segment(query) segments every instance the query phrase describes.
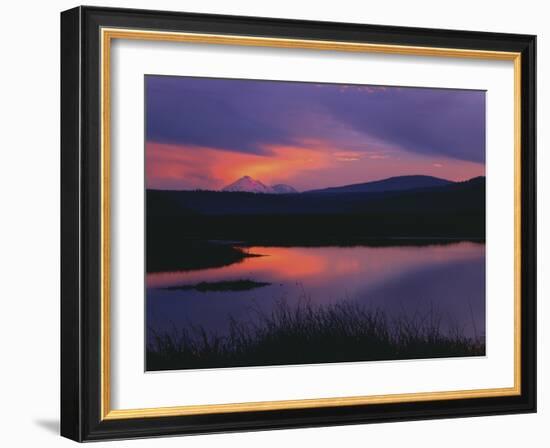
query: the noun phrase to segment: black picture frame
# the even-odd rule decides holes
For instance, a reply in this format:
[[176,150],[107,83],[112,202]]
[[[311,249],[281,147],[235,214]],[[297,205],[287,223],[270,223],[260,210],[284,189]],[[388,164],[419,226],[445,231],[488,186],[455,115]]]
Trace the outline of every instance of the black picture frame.
[[[536,408],[536,177],[535,143],[536,136],[536,36],[526,35],[321,22],[92,7],[78,7],[61,13],[61,435],[77,441],[148,437],[154,436],[304,427],[535,412]],[[521,394],[511,396],[326,407],[141,418],[101,419],[101,211],[100,29],[104,27],[312,40],[512,52],[521,53],[521,260],[521,362]]]

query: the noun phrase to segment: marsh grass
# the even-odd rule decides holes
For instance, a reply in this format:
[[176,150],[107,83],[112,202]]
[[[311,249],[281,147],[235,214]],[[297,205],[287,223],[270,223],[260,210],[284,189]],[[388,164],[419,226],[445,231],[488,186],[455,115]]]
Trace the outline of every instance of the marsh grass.
[[471,356],[481,356],[485,354],[484,338],[469,338],[464,336],[458,328],[444,333],[441,329],[441,317],[432,309],[425,314],[403,315],[390,318],[382,310],[374,310],[355,302],[347,301],[329,305],[313,305],[307,300],[300,300],[298,304],[292,305],[281,299],[269,313],[255,310],[255,318],[247,321],[239,321],[229,317],[229,332],[222,336],[208,331],[197,325],[160,332],[151,328],[147,352],[147,370],[161,370],[318,363],[387,360]]

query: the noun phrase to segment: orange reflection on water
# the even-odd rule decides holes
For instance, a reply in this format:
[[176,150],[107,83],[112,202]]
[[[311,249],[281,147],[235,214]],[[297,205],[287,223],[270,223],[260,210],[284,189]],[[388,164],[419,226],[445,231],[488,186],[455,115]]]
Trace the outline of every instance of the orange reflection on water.
[[462,242],[449,245],[375,247],[356,246],[352,247],[266,247],[258,246],[246,248],[248,253],[262,256],[247,257],[240,262],[228,266],[191,271],[168,272],[147,274],[147,287],[163,287],[201,282],[246,279],[258,281],[287,283],[298,282],[308,286],[317,287],[332,285],[336,282],[348,286],[356,284],[377,283],[423,267],[470,259],[477,259],[484,256],[485,245],[468,242]]
[[261,256],[252,256],[244,259],[240,262],[231,265],[218,268],[211,268],[193,271],[164,272],[147,275],[147,286],[152,287],[163,287],[184,282],[214,281],[230,279],[241,279],[253,276],[256,279],[267,279],[271,280],[278,279],[289,281],[303,280],[304,278],[319,275],[327,270],[327,259],[319,254],[306,248],[270,247],[253,247],[246,249],[248,253]]

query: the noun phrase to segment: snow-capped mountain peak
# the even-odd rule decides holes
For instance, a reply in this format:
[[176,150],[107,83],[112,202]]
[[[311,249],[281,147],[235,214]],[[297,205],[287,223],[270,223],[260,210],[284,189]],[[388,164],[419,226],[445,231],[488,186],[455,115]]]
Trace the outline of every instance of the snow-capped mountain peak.
[[280,194],[297,193],[297,191],[291,186],[283,184],[279,184],[272,186],[268,186],[260,181],[248,176],[244,176],[236,181],[224,187],[221,191],[228,192],[248,192],[257,193]]
[[274,193],[282,194],[299,193],[296,189],[289,185],[285,184],[278,184],[271,186],[271,190],[272,189]]
[[231,192],[242,192],[265,193],[272,193],[272,189],[264,184],[260,181],[254,179],[249,176],[244,176],[239,179],[223,188],[222,191]]

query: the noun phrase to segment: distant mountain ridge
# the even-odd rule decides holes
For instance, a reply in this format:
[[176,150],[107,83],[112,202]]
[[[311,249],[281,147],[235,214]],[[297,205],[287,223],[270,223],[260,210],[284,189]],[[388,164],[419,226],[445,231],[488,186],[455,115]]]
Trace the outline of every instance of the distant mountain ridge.
[[147,210],[148,215],[178,216],[263,215],[322,215],[367,214],[378,212],[414,213],[425,209],[435,213],[464,209],[472,207],[482,209],[480,204],[485,202],[485,177],[478,177],[462,182],[450,182],[445,185],[426,188],[413,188],[408,190],[363,192],[343,192],[335,194],[316,194],[307,192],[296,194],[261,194],[245,191],[207,191],[147,190],[148,201]]
[[370,193],[383,192],[400,191],[439,187],[449,185],[456,182],[431,176],[423,175],[407,175],[405,176],[398,176],[380,180],[368,182],[314,190],[310,190],[303,193],[313,193],[317,194],[324,193]]
[[[422,189],[446,186],[457,183],[446,179],[425,175],[403,175],[374,181],[310,190],[303,192],[303,194],[323,194],[328,193],[332,194],[349,193],[371,193],[392,192]],[[234,182],[222,188],[221,192],[238,192],[272,194],[294,194],[299,192],[290,185],[284,184],[278,184],[270,186],[247,175],[240,178]]]
[[224,187],[221,191],[226,192],[244,192],[253,193],[276,194],[286,194],[299,193],[292,186],[284,184],[278,184],[271,186],[266,185],[260,181],[248,176],[244,176],[236,181]]

